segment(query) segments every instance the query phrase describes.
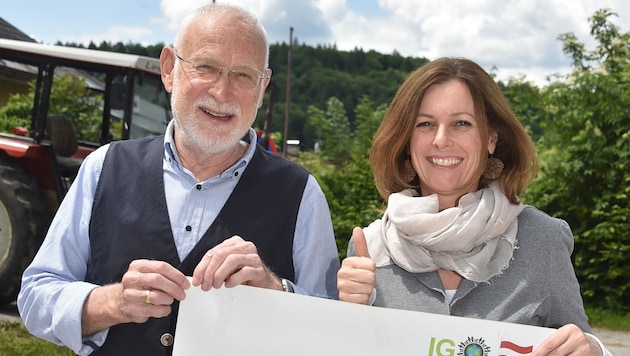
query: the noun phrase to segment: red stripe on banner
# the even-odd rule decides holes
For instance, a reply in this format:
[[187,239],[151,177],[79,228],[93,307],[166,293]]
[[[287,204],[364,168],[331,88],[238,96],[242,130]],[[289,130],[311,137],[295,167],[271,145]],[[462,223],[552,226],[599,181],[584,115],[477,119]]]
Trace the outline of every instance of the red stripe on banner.
[[500,346],[500,348],[506,348],[521,354],[528,354],[532,352],[533,350],[533,346],[531,345],[526,347],[520,346],[516,344],[509,341],[501,341]]

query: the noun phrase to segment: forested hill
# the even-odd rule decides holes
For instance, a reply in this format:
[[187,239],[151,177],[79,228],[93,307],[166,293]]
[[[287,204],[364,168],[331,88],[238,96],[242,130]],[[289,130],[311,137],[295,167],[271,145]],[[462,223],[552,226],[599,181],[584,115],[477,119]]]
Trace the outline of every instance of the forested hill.
[[[355,116],[354,110],[360,98],[366,96],[376,106],[390,103],[398,87],[412,70],[427,62],[426,58],[404,57],[397,53],[383,54],[373,51],[364,51],[358,48],[351,51],[340,51],[334,46],[313,46],[294,44],[291,48],[291,75],[289,113],[289,139],[301,139],[303,149],[312,148],[315,133],[306,131],[307,109],[310,104],[324,110],[328,99],[334,97],[342,101],[351,125]],[[288,43],[270,45],[270,61],[269,65],[273,72],[272,83],[268,89],[264,104],[259,113],[255,126],[262,129],[270,99],[271,88],[275,85],[275,94],[273,98],[271,131],[282,133],[284,127],[289,49]],[[144,47],[139,44],[129,44],[103,42],[98,46],[92,42],[87,48],[149,56],[158,58],[163,44],[158,44]],[[74,43],[56,43],[60,45],[82,47]]]
[[[351,125],[353,124],[354,111],[361,96],[367,96],[376,106],[389,103],[400,85],[411,71],[422,64],[426,63],[428,59],[404,57],[398,54],[383,54],[373,51],[366,52],[360,49],[349,51],[340,51],[333,47],[294,45],[291,52],[292,62],[291,69],[289,138],[298,138],[302,140],[305,148],[312,147],[309,143],[313,142],[312,132],[304,131],[306,119],[307,106],[312,105],[325,110],[326,101],[333,96],[343,103]],[[270,66],[274,72],[272,80],[278,87],[278,94],[274,104],[272,131],[280,130],[283,124],[286,96],[286,86],[289,44],[271,45],[270,58]]]

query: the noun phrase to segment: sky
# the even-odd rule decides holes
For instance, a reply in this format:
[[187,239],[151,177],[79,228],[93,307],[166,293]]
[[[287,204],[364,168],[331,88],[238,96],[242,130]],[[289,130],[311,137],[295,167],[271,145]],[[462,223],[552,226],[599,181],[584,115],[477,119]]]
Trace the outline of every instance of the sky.
[[[521,77],[540,86],[545,86],[548,76],[556,74],[564,75],[569,72],[570,60],[563,52],[559,35],[571,32],[590,49],[594,48],[595,42],[590,34],[589,18],[600,8],[608,8],[619,15],[611,19],[624,32],[630,31],[630,1],[624,0],[216,0],[216,2],[235,4],[247,8],[260,19],[268,34],[270,43],[289,43],[291,26],[294,40],[307,45],[334,45],[340,50],[373,50],[386,54],[397,52],[402,55],[432,59],[445,56],[468,57],[502,80]],[[120,0],[98,1],[59,0],[55,1],[35,0],[26,5],[20,1],[11,1],[2,5],[0,17],[40,42],[51,44],[61,41],[87,44],[92,41],[98,44],[103,41],[153,45],[159,43],[171,44],[179,23],[188,11],[213,0]]]

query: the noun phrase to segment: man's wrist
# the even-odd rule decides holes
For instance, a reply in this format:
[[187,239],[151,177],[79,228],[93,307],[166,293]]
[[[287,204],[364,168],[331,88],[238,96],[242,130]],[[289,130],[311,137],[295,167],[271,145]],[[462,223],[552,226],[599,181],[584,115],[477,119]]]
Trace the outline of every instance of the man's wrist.
[[284,292],[294,293],[293,285],[287,279],[281,278],[281,282],[282,286]]

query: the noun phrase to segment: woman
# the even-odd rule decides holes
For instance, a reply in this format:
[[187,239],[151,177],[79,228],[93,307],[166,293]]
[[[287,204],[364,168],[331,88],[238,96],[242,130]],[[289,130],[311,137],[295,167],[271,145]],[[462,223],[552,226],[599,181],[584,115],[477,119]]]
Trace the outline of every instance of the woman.
[[355,228],[347,257],[338,273],[338,286],[341,300],[378,306],[558,328],[533,354],[559,354],[602,355],[605,348],[590,332],[570,256],[573,248],[572,233],[567,223],[521,203],[518,197],[537,172],[535,147],[494,81],[481,67],[469,60],[457,58],[442,58],[420,67],[399,88],[374,139],[370,155],[376,185],[382,197],[389,201],[384,216],[363,229]]

